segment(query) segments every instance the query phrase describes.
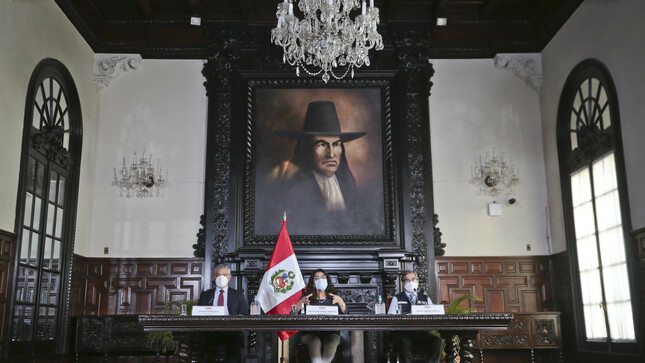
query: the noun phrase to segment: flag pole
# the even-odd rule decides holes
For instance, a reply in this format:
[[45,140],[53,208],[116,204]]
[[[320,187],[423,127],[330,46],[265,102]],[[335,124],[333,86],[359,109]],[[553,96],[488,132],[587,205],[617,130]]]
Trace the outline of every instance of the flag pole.
[[286,222],[287,219],[286,215],[286,211],[283,211],[283,222]]
[[281,344],[282,346],[281,351],[281,355],[280,362],[285,362],[286,360],[284,356],[284,341],[281,340]]

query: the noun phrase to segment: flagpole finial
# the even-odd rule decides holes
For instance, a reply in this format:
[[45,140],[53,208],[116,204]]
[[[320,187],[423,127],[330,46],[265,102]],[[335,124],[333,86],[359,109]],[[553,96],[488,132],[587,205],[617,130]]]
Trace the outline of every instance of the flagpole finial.
[[286,211],[284,211],[283,214],[283,220],[285,223],[287,219],[286,215]]

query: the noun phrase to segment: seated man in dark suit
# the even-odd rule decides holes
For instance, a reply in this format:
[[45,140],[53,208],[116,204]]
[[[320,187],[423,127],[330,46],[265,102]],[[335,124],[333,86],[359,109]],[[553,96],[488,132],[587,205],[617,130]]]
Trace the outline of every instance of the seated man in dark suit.
[[[392,333],[392,340],[398,355],[400,363],[413,363],[413,347],[415,347],[415,351],[420,351],[424,357],[424,362],[431,363],[438,363],[440,362],[443,345],[443,339],[427,331],[400,331]],[[401,314],[409,314],[411,311],[411,305],[420,303],[433,304],[427,295],[418,292],[418,278],[415,272],[406,270],[402,276],[402,283],[405,290],[392,298],[388,312],[388,314],[395,314],[398,306]]]
[[[213,279],[217,288],[210,289],[201,293],[198,305],[203,306],[224,306],[227,314],[232,315],[249,315],[249,305],[243,293],[228,286],[231,277],[230,268],[223,264],[217,266],[214,270]],[[216,356],[225,356],[225,362],[239,362],[240,358],[240,352],[244,345],[242,332],[214,332],[206,334],[206,338],[202,343],[202,349],[207,353],[215,353]]]

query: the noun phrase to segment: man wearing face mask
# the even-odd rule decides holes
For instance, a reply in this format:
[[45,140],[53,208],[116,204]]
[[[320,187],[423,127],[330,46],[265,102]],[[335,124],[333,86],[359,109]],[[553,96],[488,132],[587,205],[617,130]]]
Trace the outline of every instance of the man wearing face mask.
[[[416,346],[416,349],[424,354],[424,361],[430,363],[439,363],[443,346],[443,340],[439,337],[429,332],[423,331],[401,331],[392,333],[392,340],[398,354],[400,363],[409,363],[413,362],[412,348]],[[392,298],[388,312],[388,314],[395,314],[398,306],[401,314],[410,314],[412,304],[433,304],[428,296],[418,291],[418,278],[415,272],[411,271],[405,271],[401,280],[405,290]]]
[[[231,278],[230,268],[226,265],[222,264],[215,267],[213,277],[216,287],[205,291],[201,293],[198,305],[203,306],[224,306],[226,314],[231,315],[249,315],[249,305],[243,293],[228,286]],[[203,350],[207,353],[215,353],[216,356],[225,356],[224,362],[238,362],[240,359],[240,352],[243,347],[243,334],[240,332],[231,332],[223,333],[216,332],[208,334],[202,344]]]

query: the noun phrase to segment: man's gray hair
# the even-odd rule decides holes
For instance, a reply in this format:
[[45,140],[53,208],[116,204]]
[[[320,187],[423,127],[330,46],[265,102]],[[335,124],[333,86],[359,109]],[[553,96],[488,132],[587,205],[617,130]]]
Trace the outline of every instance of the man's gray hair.
[[222,269],[226,269],[228,275],[231,275],[231,269],[225,264],[218,264],[213,270],[213,276],[218,270]]
[[418,280],[418,276],[415,271],[409,270],[407,270],[403,272],[401,276],[401,281],[403,281],[404,280],[406,275],[410,274],[414,274],[416,279]]

